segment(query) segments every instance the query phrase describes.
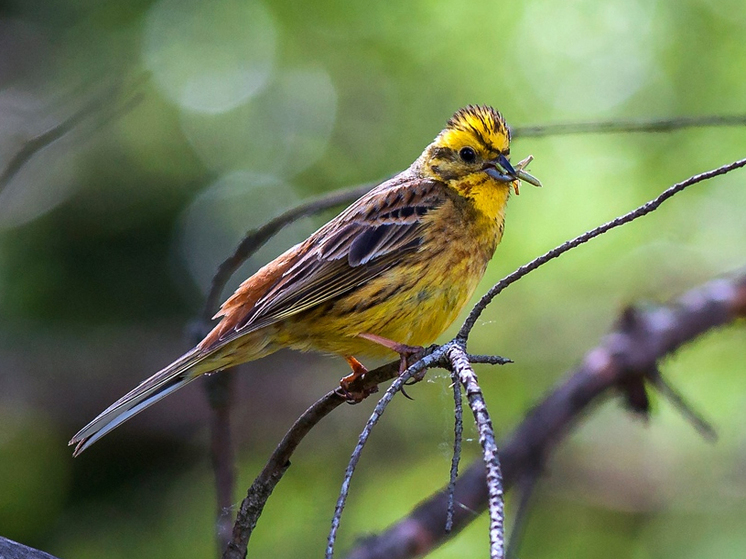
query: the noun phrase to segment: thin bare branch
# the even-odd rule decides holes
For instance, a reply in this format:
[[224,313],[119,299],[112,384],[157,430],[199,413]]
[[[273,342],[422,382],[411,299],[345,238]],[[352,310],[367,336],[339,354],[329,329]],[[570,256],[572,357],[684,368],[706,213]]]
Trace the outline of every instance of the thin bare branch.
[[[631,320],[626,315],[600,344],[586,355],[581,365],[542,400],[500,446],[504,490],[510,489],[526,472],[541,472],[553,449],[563,440],[567,432],[597,403],[631,379],[646,380],[659,361],[673,353],[684,344],[714,329],[740,318],[746,318],[746,270],[734,277],[717,279],[691,291],[667,306],[653,307],[647,305],[633,313]],[[424,555],[457,533],[487,508],[486,474],[482,461],[476,461],[461,474],[456,487],[457,506],[453,532],[445,532],[444,525],[447,508],[447,488],[426,499],[408,515],[378,535],[367,538],[347,554],[347,559],[407,559]]]
[[442,346],[425,355],[399,375],[392,383],[379,401],[360,435],[347,467],[333,517],[326,550],[325,559],[332,559],[338,530],[341,520],[341,516],[345,506],[353,474],[370,434],[396,393],[400,391],[407,381],[417,374],[429,368],[444,365],[442,360],[448,349],[448,346]]
[[510,285],[544,264],[578,246],[612,229],[633,221],[654,211],[664,202],[688,187],[714,177],[719,176],[746,166],[746,158],[744,158],[711,170],[693,176],[668,188],[657,197],[633,210],[560,245],[541,256],[522,266],[501,280],[488,291],[472,309],[455,339],[464,343],[483,311],[497,295]]
[[468,361],[472,364],[480,364],[501,365],[512,364],[513,362],[511,359],[495,355],[467,354]]
[[503,559],[505,555],[504,508],[504,494],[502,476],[498,452],[491,420],[475,373],[462,346],[454,344],[449,347],[447,355],[465,390],[476,423],[479,436],[479,441],[483,450],[483,459],[486,472],[488,499],[488,507],[490,518],[490,559]]
[[519,549],[525,527],[528,514],[529,505],[541,472],[529,471],[522,475],[517,485],[520,496],[507,548],[506,555],[507,559],[515,559],[517,556],[517,550]]
[[694,409],[678,391],[665,379],[657,368],[647,375],[649,380],[662,396],[666,398],[695,429],[702,437],[711,442],[716,442],[718,437],[716,430],[710,423],[694,410]]
[[230,438],[230,414],[235,376],[235,367],[221,372],[221,374],[205,376],[204,380],[211,410],[210,421],[210,435],[212,465],[215,479],[217,507],[216,516],[216,534],[218,545],[220,550],[226,549],[231,539],[233,524],[232,505],[234,501],[233,493],[236,475],[233,449]]
[[456,482],[458,475],[458,469],[461,457],[461,451],[463,432],[463,411],[461,385],[457,372],[452,367],[451,375],[454,399],[454,442],[450,472],[449,477],[446,522],[445,531],[449,532],[453,529],[454,506],[454,497]]
[[[333,389],[317,401],[298,418],[275,449],[262,471],[249,488],[247,496],[242,503],[235,522],[232,539],[223,555],[223,559],[241,559],[245,557],[249,539],[269,497],[289,466],[290,457],[310,430],[335,409],[347,400]],[[394,361],[368,372],[363,379],[363,390],[373,389],[379,384],[395,377],[398,373],[399,361]]]
[[695,117],[685,117],[658,119],[639,119],[576,123],[566,123],[530,126],[520,126],[512,129],[514,138],[542,137],[564,135],[585,134],[622,133],[638,132],[649,133],[660,133],[689,128],[727,126],[741,126],[746,125],[746,115],[706,115]]

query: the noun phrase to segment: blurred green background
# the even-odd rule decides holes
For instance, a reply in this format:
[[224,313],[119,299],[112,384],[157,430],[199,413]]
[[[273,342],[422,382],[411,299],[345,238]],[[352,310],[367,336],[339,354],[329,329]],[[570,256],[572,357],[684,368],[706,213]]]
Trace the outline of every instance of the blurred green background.
[[[0,534],[66,558],[213,557],[214,491],[208,455],[207,406],[198,382],[143,413],[73,461],[66,443],[74,432],[119,396],[187,349],[186,326],[197,315],[212,273],[246,231],[311,196],[358,183],[382,179],[408,166],[457,108],[470,103],[492,103],[515,126],[541,123],[745,112],[746,106],[746,4],[736,0],[487,1],[335,2],[161,0],[132,2],[23,0],[0,3],[0,162],[3,169],[26,141],[92,103],[94,107],[74,130],[33,157],[0,194]],[[657,402],[649,425],[630,417],[615,400],[593,412],[560,450],[537,488],[521,557],[736,558],[746,555],[746,378],[743,361],[746,337],[742,324],[704,337],[664,363],[664,372],[719,429],[720,442],[709,446],[663,401]],[[479,370],[496,428],[503,434],[593,346],[625,305],[640,300],[663,301],[707,279],[743,266],[746,255],[746,179],[742,170],[688,190],[648,217],[564,256],[510,288],[489,307],[472,336],[471,350],[511,356],[514,366]],[[674,182],[745,155],[744,127],[655,134],[588,135],[516,140],[513,160],[534,154],[531,171],[545,183],[541,191],[527,186],[510,203],[506,236],[478,293],[538,254],[653,197]],[[389,409],[363,456],[342,525],[340,551],[361,534],[381,530],[447,481],[452,434],[452,398],[444,372],[434,372]],[[255,557],[320,557],[344,467],[373,402],[341,408],[304,442],[261,519],[249,550]],[[347,372],[342,360],[283,353],[246,366],[240,376],[234,419],[240,497],[292,420]],[[489,542],[485,517],[431,556],[439,559],[486,556]],[[328,214],[290,226],[252,258],[230,286],[328,219]],[[478,457],[478,443],[469,427],[466,455]]]

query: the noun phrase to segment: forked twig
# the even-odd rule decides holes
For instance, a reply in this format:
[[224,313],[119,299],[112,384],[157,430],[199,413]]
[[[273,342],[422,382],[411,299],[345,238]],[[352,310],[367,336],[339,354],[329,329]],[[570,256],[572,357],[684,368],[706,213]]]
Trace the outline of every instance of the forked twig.
[[[456,342],[452,341],[442,346],[431,347],[426,354],[397,377],[380,399],[360,435],[347,467],[333,517],[328,542],[325,559],[332,559],[338,530],[354,472],[368,438],[396,393],[400,391],[409,379],[427,369],[435,367],[449,368],[454,372],[460,383],[464,385],[469,403],[475,417],[487,467],[494,474],[490,478],[491,495],[495,498],[490,501],[490,513],[493,520],[490,531],[492,546],[491,559],[504,559],[503,494],[499,465],[492,427],[476,378],[464,348]],[[497,364],[503,364],[511,361],[504,358],[496,356],[488,361]],[[487,356],[477,356],[483,359]]]
[[[454,398],[454,443],[447,493],[448,497],[445,532],[452,531],[455,506],[455,489],[461,455],[461,448],[463,429],[463,412],[461,386],[462,379],[452,360],[451,365],[451,375]],[[469,364],[479,363],[497,365],[512,364],[512,360],[500,356],[486,355],[476,355],[466,354],[463,350],[459,349],[465,356]]]
[[[651,368],[685,344],[714,329],[740,318],[746,318],[746,269],[737,276],[714,280],[685,294],[668,305],[655,307],[646,305],[636,312],[634,321],[620,320],[615,329],[605,336],[599,345],[587,353],[581,365],[569,374],[532,409],[509,437],[499,445],[505,491],[528,473],[541,472],[553,450],[580,418],[587,415],[588,409],[631,379],[646,379]],[[410,559],[424,555],[456,534],[487,508],[485,465],[478,459],[460,475],[456,487],[456,501],[464,505],[456,509],[453,531],[447,533],[443,527],[447,509],[447,487],[423,501],[409,514],[379,534],[359,542],[347,555],[347,559]]]

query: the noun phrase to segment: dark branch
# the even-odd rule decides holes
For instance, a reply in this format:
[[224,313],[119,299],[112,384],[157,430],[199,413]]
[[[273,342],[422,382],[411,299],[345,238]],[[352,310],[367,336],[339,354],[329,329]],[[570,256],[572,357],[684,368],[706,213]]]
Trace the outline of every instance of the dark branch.
[[[670,305],[656,308],[646,306],[623,317],[617,327],[602,340],[601,344],[586,355],[581,365],[542,400],[500,446],[505,490],[511,487],[527,473],[542,471],[552,451],[575,424],[593,405],[631,380],[647,381],[650,370],[655,370],[659,361],[690,341],[713,329],[746,317],[746,270],[736,277],[715,280],[686,294]],[[348,559],[407,559],[424,555],[459,532],[487,507],[486,479],[484,465],[478,460],[464,472],[457,482],[456,499],[461,506],[456,508],[454,529],[450,534],[444,530],[447,507],[447,488],[441,491],[421,503],[407,516],[376,536],[367,538],[349,553]]]
[[528,515],[528,508],[541,472],[535,471],[527,471],[522,475],[517,483],[519,494],[519,500],[513,522],[513,526],[511,531],[506,554],[507,559],[516,559],[518,550],[521,542]]
[[207,391],[211,412],[209,421],[212,466],[215,479],[217,510],[216,515],[216,535],[220,551],[226,548],[231,540],[233,522],[232,505],[234,501],[233,494],[236,474],[233,448],[230,439],[230,415],[236,369],[232,368],[224,371],[220,374],[206,376],[203,381]]
[[456,338],[464,343],[479,317],[484,310],[495,297],[508,286],[549,261],[560,256],[570,250],[612,229],[625,224],[650,213],[657,209],[662,203],[688,187],[708,179],[725,174],[736,169],[746,166],[746,159],[741,159],[734,162],[720,167],[691,177],[668,188],[657,197],[628,213],[618,217],[551,250],[518,269],[504,278],[494,286],[482,297],[469,314]]
[[717,433],[712,425],[697,413],[693,408],[685,399],[661,374],[656,368],[648,376],[649,381],[659,392],[662,396],[666,398],[699,433],[704,438],[712,442],[717,441]]
[[658,133],[696,127],[739,126],[746,125],[746,115],[708,115],[696,117],[686,117],[659,119],[641,119],[595,122],[577,123],[567,123],[531,126],[520,126],[512,129],[514,138],[542,137],[562,135],[641,132],[648,133]]

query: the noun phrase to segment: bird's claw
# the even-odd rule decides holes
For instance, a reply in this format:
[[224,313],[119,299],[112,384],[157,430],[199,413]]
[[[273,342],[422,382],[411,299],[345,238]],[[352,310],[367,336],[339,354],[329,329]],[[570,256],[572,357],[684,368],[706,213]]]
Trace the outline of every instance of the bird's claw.
[[368,372],[367,368],[355,358],[347,355],[346,359],[352,370],[350,374],[341,379],[339,388],[335,391],[338,395],[344,398],[348,403],[353,404],[359,403],[372,394],[378,392],[378,386],[366,387],[364,384],[365,376]]
[[370,395],[379,392],[378,386],[364,387],[358,385],[363,384],[357,379],[349,383],[345,382],[346,377],[340,380],[340,386],[335,391],[336,394],[345,399],[348,404],[356,404],[361,402]]

